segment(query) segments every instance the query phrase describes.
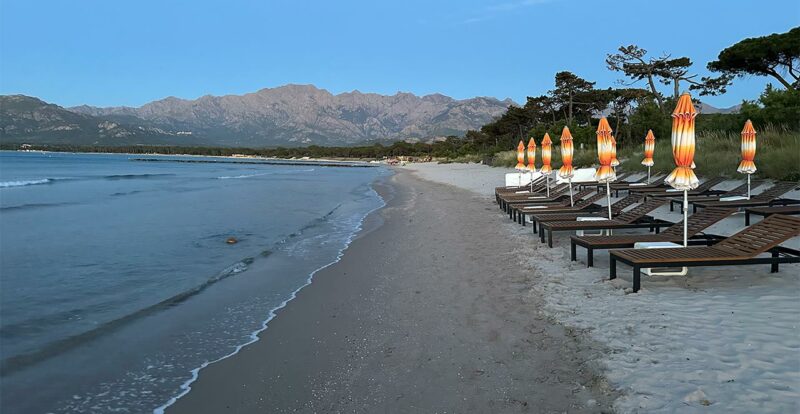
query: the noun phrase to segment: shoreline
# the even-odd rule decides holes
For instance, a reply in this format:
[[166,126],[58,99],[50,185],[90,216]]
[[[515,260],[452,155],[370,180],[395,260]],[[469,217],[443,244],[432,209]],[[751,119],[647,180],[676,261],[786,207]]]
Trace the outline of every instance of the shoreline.
[[250,340],[239,345],[230,353],[212,361],[208,361],[191,370],[191,378],[185,381],[180,387],[180,392],[152,411],[155,414],[162,414],[192,390],[192,384],[198,380],[201,371],[207,367],[221,362],[238,354],[242,349],[259,341],[261,334],[269,328],[269,323],[290,303],[295,300],[300,292],[312,284],[316,274],[339,262],[355,240],[379,227],[380,223],[375,223],[374,214],[384,208],[387,204],[386,198],[390,193],[382,193],[375,188],[381,186],[386,179],[392,177],[380,176],[372,183],[371,188],[381,201],[381,205],[365,214],[361,220],[343,249],[338,252],[336,258],[331,262],[313,271],[308,275],[306,283],[296,289],[279,305],[269,311],[265,320],[263,320],[259,328],[250,333]]
[[[427,207],[442,211],[460,205],[469,216],[486,214],[484,200],[469,192],[420,179],[398,168],[396,174],[386,179],[386,205],[367,216],[364,223],[380,221],[382,225],[360,231],[339,261],[325,268],[281,310],[255,342],[228,358],[204,367],[188,393],[167,408],[165,412],[250,412],[268,407],[272,412],[315,411],[373,411],[402,412],[413,407],[426,411],[452,409],[514,412],[534,407],[590,413],[610,406],[613,395],[591,362],[599,350],[540,314],[541,300],[513,293],[536,277],[506,262],[507,252],[488,259],[477,268],[458,257],[480,251],[465,237],[414,236],[414,231],[422,228],[437,232],[431,225],[439,220]],[[513,248],[503,233],[508,225],[496,229],[485,223],[461,232],[486,231],[491,246],[498,242]],[[495,267],[506,270],[497,284],[491,270]]]
[[[365,159],[346,159],[324,158],[282,158],[278,157],[244,156],[210,155],[186,154],[141,153],[115,152],[84,152],[40,150],[0,150],[0,152],[25,153],[79,154],[80,155],[122,155],[144,157],[154,156],[163,157],[185,157],[208,158],[219,158],[235,160],[240,160],[246,163],[246,160],[289,161],[295,161],[299,163],[305,162],[312,163],[330,163],[342,163],[365,164],[372,166],[385,166],[385,163],[374,165]],[[288,165],[285,163],[280,163],[280,165]]]

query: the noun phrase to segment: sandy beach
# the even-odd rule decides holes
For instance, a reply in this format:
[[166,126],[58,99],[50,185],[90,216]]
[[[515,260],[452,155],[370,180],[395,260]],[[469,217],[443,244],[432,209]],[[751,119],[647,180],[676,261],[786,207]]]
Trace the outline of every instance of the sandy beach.
[[[385,208],[369,216],[367,228],[346,252],[342,260],[317,274],[312,284],[276,316],[259,340],[235,356],[204,368],[189,393],[166,411],[171,413],[275,411],[279,412],[796,412],[800,398],[800,367],[797,316],[800,312],[800,265],[784,265],[776,275],[758,267],[692,269],[687,277],[645,277],[642,292],[627,295],[631,275],[622,268],[616,281],[608,281],[608,254],[597,253],[595,267],[588,269],[582,256],[570,263],[567,237],[557,237],[554,248],[547,248],[526,228],[507,219],[493,201],[494,187],[501,183],[506,170],[477,165],[427,163],[398,168],[396,175],[375,186],[388,202]],[[711,233],[729,236],[745,226],[739,213],[709,228]],[[659,218],[676,222],[682,217],[665,206],[652,213]],[[733,179],[718,188],[735,186]],[[797,248],[797,238],[787,244]]]
[[[644,277],[642,290],[636,294],[624,293],[631,285],[631,268],[620,266],[617,281],[608,281],[608,252],[595,253],[595,267],[586,268],[585,250],[578,252],[578,262],[569,262],[569,236],[556,237],[554,248],[548,248],[534,239],[530,227],[516,225],[511,232],[520,237],[521,255],[527,258],[525,266],[538,276],[526,294],[545,301],[544,313],[589,340],[597,342],[610,349],[598,359],[608,383],[622,395],[612,404],[617,412],[783,413],[800,411],[800,308],[800,264],[782,265],[779,273],[771,274],[766,266],[736,266],[692,268],[687,276]],[[493,197],[493,183],[501,183],[507,170],[474,164],[453,166],[428,163],[408,166],[420,176],[477,192],[487,197]],[[744,214],[737,213],[708,228],[707,233],[728,236],[744,228]],[[664,206],[653,212],[653,217],[674,222],[682,219],[681,213]],[[718,189],[734,188],[744,177],[719,184]],[[794,238],[783,244],[794,249],[800,248],[800,238]],[[786,193],[787,198],[800,199],[800,190]],[[505,216],[496,208],[488,216]]]
[[370,216],[365,231],[348,249],[341,261],[319,272],[311,283],[273,319],[258,341],[236,355],[202,369],[190,392],[166,410],[170,413],[275,412],[609,412],[616,394],[610,391],[594,362],[605,348],[552,321],[542,311],[545,301],[529,292],[541,276],[522,265],[525,259],[518,255],[519,237],[513,235],[516,226],[499,214],[483,195],[446,185],[421,180],[402,170],[377,188],[387,201],[387,207]]

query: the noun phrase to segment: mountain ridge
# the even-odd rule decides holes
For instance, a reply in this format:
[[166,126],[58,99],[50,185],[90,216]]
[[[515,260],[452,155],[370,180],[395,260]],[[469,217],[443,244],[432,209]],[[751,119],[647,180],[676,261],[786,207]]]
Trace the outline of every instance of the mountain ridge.
[[510,99],[500,100],[490,97],[478,97],[459,100],[437,93],[420,96],[406,92],[398,92],[393,95],[361,92],[357,90],[335,94],[312,85],[289,84],[273,88],[263,88],[257,91],[240,95],[205,95],[195,99],[184,99],[172,96],[150,102],[138,107],[98,107],[83,105],[66,109],[77,113],[119,121],[134,117],[166,130],[191,132],[197,136],[208,137],[222,145],[233,146],[310,145],[352,145],[369,141],[393,141],[412,138],[423,139],[449,135],[463,135],[468,129],[476,129],[500,115],[514,102]]
[[[402,140],[413,142],[452,135],[461,136],[469,129],[477,129],[503,113],[510,105],[518,105],[510,99],[500,100],[490,97],[477,97],[460,100],[438,93],[419,96],[406,92],[384,95],[356,90],[335,94],[312,85],[289,84],[239,95],[205,95],[195,99],[186,99],[170,96],[138,106],[98,107],[87,105],[64,108],[37,98],[23,95],[0,95],[0,139],[10,142],[93,145],[153,145],[263,147],[320,145],[325,146],[347,146],[375,142],[387,143]],[[699,112],[708,114],[738,112],[738,106],[720,109],[703,103]]]

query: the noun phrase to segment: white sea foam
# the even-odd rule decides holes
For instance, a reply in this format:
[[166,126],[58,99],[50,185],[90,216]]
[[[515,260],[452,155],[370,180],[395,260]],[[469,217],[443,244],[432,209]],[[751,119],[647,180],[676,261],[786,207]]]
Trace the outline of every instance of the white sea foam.
[[223,179],[221,180],[228,179],[236,179],[249,178],[259,176],[269,175],[272,173],[267,172],[266,173],[250,174],[241,175],[235,176],[220,176],[216,178],[219,179]]
[[10,181],[0,182],[0,188],[6,188],[28,186],[33,185],[46,184],[51,182],[55,180],[50,178],[44,178],[46,179],[23,180]]
[[384,207],[386,204],[385,200],[372,188],[371,193],[380,201],[379,205],[373,209],[366,212],[356,221],[356,225],[349,234],[345,238],[343,247],[337,253],[335,259],[331,262],[311,272],[304,283],[290,294],[289,297],[274,308],[270,310],[266,318],[258,329],[250,333],[248,341],[237,346],[231,353],[212,361],[203,362],[200,366],[191,370],[191,377],[180,386],[180,392],[175,396],[171,398],[164,404],[152,410],[154,414],[164,414],[165,410],[191,391],[191,386],[198,378],[201,370],[210,365],[231,357],[239,353],[241,349],[256,342],[260,339],[259,335],[267,329],[269,323],[276,315],[278,311],[286,306],[290,301],[294,300],[302,289],[311,284],[316,273],[339,262],[343,257],[345,252],[356,236],[362,229],[364,221],[371,213]]
[[251,174],[246,174],[234,176],[223,176],[215,177],[218,179],[239,179],[250,178],[259,176],[272,175],[283,175],[299,173],[304,172],[312,172],[316,169],[311,168],[309,169],[294,170],[284,171],[273,171],[261,173]]

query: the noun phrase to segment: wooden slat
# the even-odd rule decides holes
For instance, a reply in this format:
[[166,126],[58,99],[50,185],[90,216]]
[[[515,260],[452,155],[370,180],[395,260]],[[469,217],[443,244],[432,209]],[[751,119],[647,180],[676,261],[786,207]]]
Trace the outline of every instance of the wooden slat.
[[625,223],[631,223],[640,219],[650,212],[665,204],[667,200],[659,199],[650,199],[628,211],[620,214],[614,218],[618,221]]
[[800,236],[800,218],[776,214],[729,237],[710,247],[663,248],[645,249],[634,249],[614,250],[613,254],[634,263],[648,263],[695,262],[729,260],[742,260],[755,257],[794,237]]

